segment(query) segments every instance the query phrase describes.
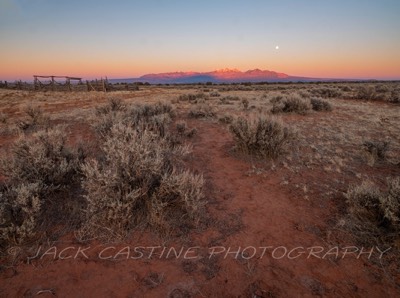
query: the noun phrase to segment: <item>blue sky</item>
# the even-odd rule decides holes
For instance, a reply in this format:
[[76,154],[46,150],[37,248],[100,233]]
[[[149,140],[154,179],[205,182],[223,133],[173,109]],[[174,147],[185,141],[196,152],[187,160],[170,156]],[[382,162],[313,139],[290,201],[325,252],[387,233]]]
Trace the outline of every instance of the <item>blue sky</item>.
[[144,1],[76,1],[24,0],[0,0],[0,38],[1,42],[0,79],[30,78],[33,73],[46,73],[66,75],[124,77],[138,76],[146,73],[174,71],[207,71],[226,67],[244,70],[256,68],[274,70],[294,75],[317,77],[386,78],[400,78],[400,1],[389,0],[377,1],[325,1],[321,0],[297,1],[260,1],[256,0],[242,1],[168,1],[164,0]]

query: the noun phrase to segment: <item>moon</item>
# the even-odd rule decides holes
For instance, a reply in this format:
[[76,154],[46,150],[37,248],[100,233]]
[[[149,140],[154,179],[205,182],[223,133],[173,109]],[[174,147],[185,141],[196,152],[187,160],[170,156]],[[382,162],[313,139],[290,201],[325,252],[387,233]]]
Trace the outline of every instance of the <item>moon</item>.
[[279,50],[279,46],[278,45],[274,48],[277,50]]

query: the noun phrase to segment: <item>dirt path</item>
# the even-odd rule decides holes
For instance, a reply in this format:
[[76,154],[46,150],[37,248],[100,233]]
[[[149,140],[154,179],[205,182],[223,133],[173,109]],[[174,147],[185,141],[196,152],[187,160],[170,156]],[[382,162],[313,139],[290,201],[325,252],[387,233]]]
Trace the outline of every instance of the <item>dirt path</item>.
[[[222,260],[225,276],[212,281],[216,286],[211,289],[220,289],[220,294],[229,293],[233,295],[250,289],[256,294],[290,297],[318,295],[356,297],[381,297],[385,295],[395,295],[396,290],[389,287],[392,283],[389,277],[376,278],[384,273],[378,270],[374,273],[365,271],[368,265],[350,255],[340,259],[334,254],[321,260],[312,254],[307,260],[308,254],[291,260],[287,254],[284,258],[285,248],[289,251],[297,247],[309,248],[316,247],[324,247],[324,252],[318,255],[322,257],[330,248],[335,247],[335,243],[326,243],[325,226],[331,210],[318,208],[319,204],[297,199],[298,195],[289,193],[280,183],[280,173],[272,171],[258,175],[247,175],[252,165],[227,154],[231,140],[229,133],[217,124],[205,122],[201,125],[201,139],[195,147],[195,155],[204,157],[200,163],[207,164],[207,177],[221,193],[216,195],[217,201],[222,202],[224,214],[234,214],[240,211],[244,227],[223,242],[224,246],[235,248],[272,246],[261,259],[252,258],[243,262],[231,261],[232,257]],[[224,287],[217,286],[224,278],[231,282]],[[256,254],[261,254],[264,250],[258,249]],[[254,250],[249,248],[247,252],[251,254]],[[230,225],[233,230],[236,225]],[[340,246],[347,246],[342,242]],[[294,253],[290,257],[298,255]]]

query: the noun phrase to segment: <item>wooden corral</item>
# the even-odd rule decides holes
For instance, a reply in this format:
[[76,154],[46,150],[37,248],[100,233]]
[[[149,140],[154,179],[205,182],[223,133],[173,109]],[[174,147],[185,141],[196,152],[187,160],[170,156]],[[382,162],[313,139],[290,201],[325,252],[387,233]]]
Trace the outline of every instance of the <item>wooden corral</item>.
[[[34,75],[34,90],[50,90],[54,91],[59,90],[67,90],[72,91],[72,85],[71,81],[75,81],[77,85],[82,85],[82,78],[73,77],[65,76],[44,76]],[[66,81],[62,82],[57,82],[56,79],[63,79]],[[45,83],[40,80],[41,79],[45,79],[49,81],[50,82]]]
[[33,75],[34,81],[33,82],[24,82],[20,80],[14,82],[0,81],[0,88],[15,90],[38,91],[99,91],[103,92],[114,91],[135,91],[139,90],[139,83],[119,83],[113,84],[108,81],[107,77],[104,79],[86,80],[86,84],[82,82],[82,78],[66,76],[53,76]]
[[87,87],[87,91],[101,91],[106,92],[112,90],[112,85],[110,84],[109,83],[107,78],[103,79],[102,77],[100,80],[97,79],[90,81],[87,80],[86,83]]

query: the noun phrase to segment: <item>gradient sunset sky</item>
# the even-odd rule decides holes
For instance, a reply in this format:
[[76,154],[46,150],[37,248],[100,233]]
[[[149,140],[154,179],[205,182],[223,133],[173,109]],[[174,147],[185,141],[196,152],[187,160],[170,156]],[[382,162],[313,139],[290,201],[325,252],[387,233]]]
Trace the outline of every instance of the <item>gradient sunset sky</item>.
[[102,77],[117,78],[137,77],[149,73],[181,71],[210,71],[222,68],[237,68],[243,71],[256,68],[287,73],[291,75],[324,78],[357,78],[400,79],[400,0],[363,1],[359,0],[284,0],[210,1],[181,0],[114,1],[0,0],[0,80],[31,80],[33,74],[78,76],[86,78]]

